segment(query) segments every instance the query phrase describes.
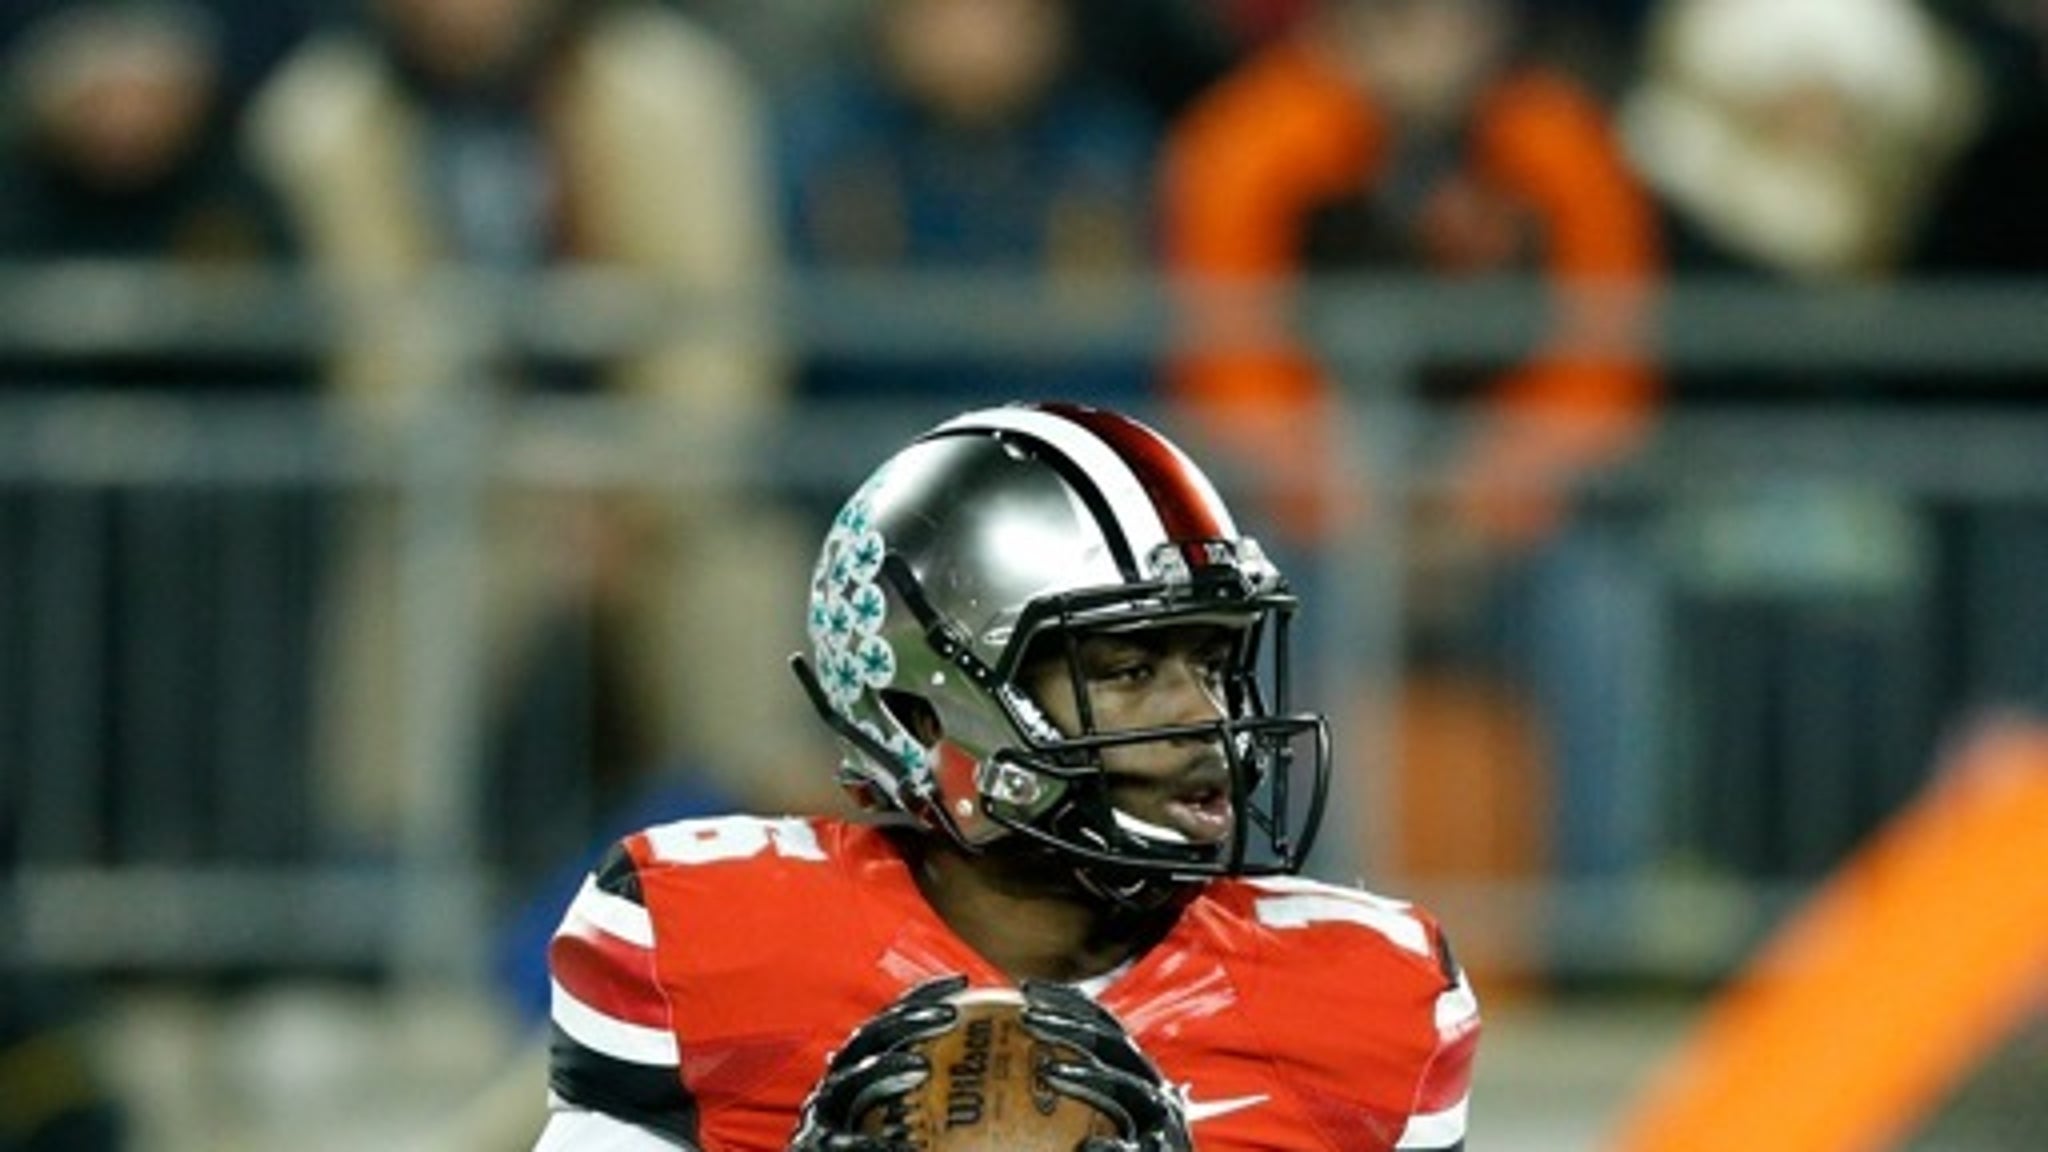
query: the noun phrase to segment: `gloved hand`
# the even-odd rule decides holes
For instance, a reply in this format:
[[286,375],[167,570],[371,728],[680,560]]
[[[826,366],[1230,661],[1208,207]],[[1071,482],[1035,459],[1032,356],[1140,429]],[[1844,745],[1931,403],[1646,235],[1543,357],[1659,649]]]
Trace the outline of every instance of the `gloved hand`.
[[925,1057],[908,1049],[920,1041],[948,1031],[958,1019],[958,1008],[946,1000],[966,987],[966,977],[956,975],[934,979],[915,986],[855,1030],[829,1060],[825,1073],[804,1103],[789,1152],[916,1152],[901,1132],[862,1134],[855,1130],[856,1121],[873,1108],[912,1092],[927,1080],[932,1072]]
[[1120,1133],[1115,1137],[1093,1137],[1083,1142],[1078,1152],[1192,1152],[1192,1142],[1183,1109],[1159,1070],[1137,1045],[1115,1016],[1076,990],[1060,984],[1026,980],[1022,989],[1027,1004],[1021,1022],[1034,1037],[1078,1052],[1077,1058],[1053,1058],[1040,1068],[1047,1083],[1056,1090],[1087,1102],[1116,1122]]

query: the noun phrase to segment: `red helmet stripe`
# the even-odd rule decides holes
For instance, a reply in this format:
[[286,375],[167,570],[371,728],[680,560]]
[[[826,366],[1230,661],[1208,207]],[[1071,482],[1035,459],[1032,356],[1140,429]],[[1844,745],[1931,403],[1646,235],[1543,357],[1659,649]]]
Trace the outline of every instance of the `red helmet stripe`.
[[1155,508],[1168,539],[1180,542],[1219,540],[1234,536],[1234,529],[1217,493],[1191,460],[1153,429],[1112,411],[1070,404],[1045,404],[1042,409],[1080,425],[1106,444],[1129,467]]

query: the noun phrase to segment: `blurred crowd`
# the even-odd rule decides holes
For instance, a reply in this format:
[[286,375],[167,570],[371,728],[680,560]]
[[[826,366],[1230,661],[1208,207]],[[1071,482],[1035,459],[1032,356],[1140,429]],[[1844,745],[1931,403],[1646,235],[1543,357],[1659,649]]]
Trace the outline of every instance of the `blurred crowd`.
[[[489,396],[614,394],[705,457],[689,502],[513,490],[488,496],[471,596],[491,711],[489,852],[533,883],[578,852],[602,820],[560,821],[563,763],[599,782],[598,814],[633,806],[677,764],[702,767],[694,786],[752,807],[831,805],[822,744],[782,719],[816,505],[743,483],[719,449],[752,442],[791,412],[878,400],[945,408],[1042,395],[1167,412],[1217,446],[1225,474],[1256,481],[1277,551],[1304,558],[1357,523],[1398,525],[1407,564],[1412,715],[1427,727],[1534,715],[1532,756],[1550,772],[1545,865],[1572,879],[1622,878],[1650,866],[1672,804],[1691,802],[1697,851],[1746,874],[1813,874],[1916,786],[1950,709],[2048,701],[2048,509],[1941,509],[1857,485],[1767,483],[1648,505],[1604,495],[1594,479],[1641,449],[1669,413],[1820,400],[1843,410],[1904,401],[1885,380],[1659,364],[1643,339],[1657,288],[1695,276],[1793,286],[1869,286],[1924,277],[2048,276],[2048,5],[2030,0],[768,0],[5,0],[0,18],[0,265],[111,259],[303,273],[366,300],[452,265],[511,274],[586,267],[624,270],[684,292],[745,294],[804,276],[989,271],[1042,276],[1055,299],[1136,274],[1262,291],[1190,295],[1195,340],[1155,356],[953,351],[916,360],[810,353],[745,324],[692,325],[606,358],[505,357],[482,365]],[[288,855],[299,837],[370,856],[391,848],[406,790],[399,510],[374,493],[236,498],[317,504],[322,528],[291,540],[318,593],[272,600],[275,668],[314,668],[270,732],[275,758],[305,757],[303,810],[251,817],[238,842],[259,858]],[[1456,280],[1530,276],[1553,296],[1541,335],[1515,356],[1428,365],[1419,384],[1462,428],[1404,502],[1375,495],[1345,418],[1353,381],[1290,322],[1285,285],[1307,276],[1381,272]],[[467,349],[418,317],[362,307],[320,364],[0,353],[0,390],[316,394],[372,432],[449,402]],[[116,532],[124,518],[223,534],[219,510],[172,490],[79,495],[120,562],[100,566],[112,629],[133,606],[138,567],[159,597],[233,599],[233,573],[193,562],[192,543]],[[1831,834],[1763,824],[1816,691],[1872,706],[1881,718],[1821,754],[1850,765]],[[219,842],[54,844],[0,795],[0,859],[188,861],[230,854]],[[184,728],[180,748],[123,749],[121,713],[164,705],[131,679],[110,686],[97,763],[212,764],[226,735]],[[34,483],[0,485],[0,539],[41,540]],[[1694,796],[1673,798],[1657,735],[1687,723]],[[18,588],[0,586],[0,626],[51,633]],[[573,747],[535,734],[547,706],[588,718]],[[0,726],[0,760],[29,755],[32,725]],[[1758,701],[1732,718],[1685,705],[1705,695]],[[28,708],[27,687],[0,667],[0,709]],[[1425,764],[1457,759],[1422,730],[1407,745]],[[1952,629],[1961,604],[2000,626]],[[195,630],[189,665],[219,664]],[[1929,669],[1926,636],[1951,636]]]

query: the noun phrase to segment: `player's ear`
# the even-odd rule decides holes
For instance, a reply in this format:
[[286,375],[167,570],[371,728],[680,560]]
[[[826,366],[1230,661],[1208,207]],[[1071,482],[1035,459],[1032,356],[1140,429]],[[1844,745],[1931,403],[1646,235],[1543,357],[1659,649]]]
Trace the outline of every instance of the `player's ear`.
[[927,748],[935,746],[943,736],[944,729],[936,711],[925,698],[907,692],[887,691],[882,694],[885,705],[894,717]]

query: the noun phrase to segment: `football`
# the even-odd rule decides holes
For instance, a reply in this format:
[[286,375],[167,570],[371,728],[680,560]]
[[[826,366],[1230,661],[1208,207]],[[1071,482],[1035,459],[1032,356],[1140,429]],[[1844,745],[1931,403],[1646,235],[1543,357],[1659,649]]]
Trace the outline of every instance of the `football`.
[[856,1122],[867,1134],[892,1129],[905,1133],[911,1145],[929,1152],[1071,1152],[1089,1136],[1116,1134],[1112,1119],[1086,1102],[1058,1092],[1043,1080],[1039,1068],[1060,1047],[1035,1039],[1022,1025],[1023,996],[1010,989],[969,989],[951,997],[960,1014],[953,1028],[915,1047],[931,1062],[932,1076],[914,1092],[871,1110]]

